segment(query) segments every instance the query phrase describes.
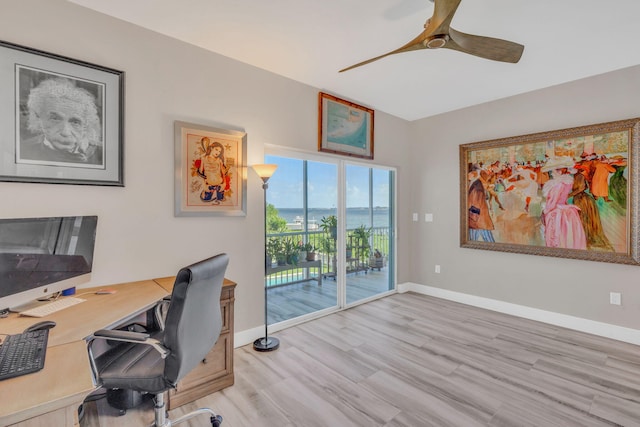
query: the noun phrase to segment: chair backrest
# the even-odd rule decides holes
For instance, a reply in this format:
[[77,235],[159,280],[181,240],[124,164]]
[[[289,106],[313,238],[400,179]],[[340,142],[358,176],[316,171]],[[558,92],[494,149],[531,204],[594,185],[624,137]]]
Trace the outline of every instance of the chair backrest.
[[174,385],[200,363],[218,340],[222,324],[220,304],[220,295],[229,258],[227,254],[220,254],[181,269],[177,274],[167,315],[163,343],[171,351],[165,362],[164,376],[169,385]]

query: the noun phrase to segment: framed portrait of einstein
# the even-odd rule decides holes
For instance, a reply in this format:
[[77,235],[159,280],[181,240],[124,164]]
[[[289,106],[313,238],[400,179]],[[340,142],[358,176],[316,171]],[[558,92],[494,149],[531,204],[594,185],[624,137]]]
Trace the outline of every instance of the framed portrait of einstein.
[[175,216],[246,216],[246,152],[247,136],[245,132],[176,121],[174,125],[175,139]]
[[0,115],[3,125],[0,129],[0,180],[6,181],[123,186],[123,138],[124,72],[10,43],[0,41]]

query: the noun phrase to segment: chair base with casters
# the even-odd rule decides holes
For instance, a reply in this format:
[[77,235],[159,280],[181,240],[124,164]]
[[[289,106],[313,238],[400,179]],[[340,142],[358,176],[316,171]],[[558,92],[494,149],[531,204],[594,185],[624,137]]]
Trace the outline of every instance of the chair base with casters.
[[[212,427],[219,427],[223,418],[208,408],[197,409],[174,420],[168,420],[164,393],[177,385],[179,381],[200,363],[214,346],[219,337],[222,325],[222,316],[219,302],[228,258],[227,254],[220,254],[181,269],[176,277],[170,301],[161,302],[166,309],[166,318],[161,324],[161,330],[150,333],[116,330],[102,330],[94,332],[88,341],[90,361],[96,384],[108,389],[127,389],[154,396],[154,427],[170,427],[199,415],[209,415]],[[92,345],[99,338],[119,343],[96,358],[93,354]]]
[[164,393],[158,393],[154,399],[154,406],[155,420],[153,426],[158,427],[170,427],[202,414],[207,414],[210,416],[210,420],[212,427],[220,427],[223,420],[222,416],[216,414],[215,412],[208,408],[200,408],[190,412],[174,420],[169,420],[166,416],[166,405],[164,399]]

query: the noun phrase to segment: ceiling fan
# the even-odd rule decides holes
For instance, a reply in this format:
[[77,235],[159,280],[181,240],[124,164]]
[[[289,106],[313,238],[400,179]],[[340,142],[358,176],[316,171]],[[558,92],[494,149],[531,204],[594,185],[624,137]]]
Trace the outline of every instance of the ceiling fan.
[[435,3],[433,16],[426,21],[423,32],[404,46],[392,51],[345,68],[338,72],[343,72],[372,62],[393,54],[422,49],[431,49],[446,48],[492,60],[513,63],[518,63],[524,49],[523,45],[505,40],[468,34],[457,31],[449,26],[461,0],[429,0]]

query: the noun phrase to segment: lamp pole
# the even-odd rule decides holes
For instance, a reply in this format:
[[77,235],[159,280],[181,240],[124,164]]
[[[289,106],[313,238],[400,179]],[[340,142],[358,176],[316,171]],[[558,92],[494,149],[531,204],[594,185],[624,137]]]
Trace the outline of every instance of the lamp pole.
[[261,164],[259,165],[253,165],[253,168],[263,181],[262,187],[264,194],[264,233],[265,237],[264,254],[264,260],[263,264],[264,268],[264,316],[265,330],[264,337],[254,341],[253,346],[254,350],[262,352],[266,352],[275,350],[279,348],[280,343],[278,339],[273,337],[268,337],[268,318],[267,289],[267,266],[268,258],[266,241],[267,231],[267,205],[266,194],[268,187],[268,181],[275,171],[278,165],[273,164]]

